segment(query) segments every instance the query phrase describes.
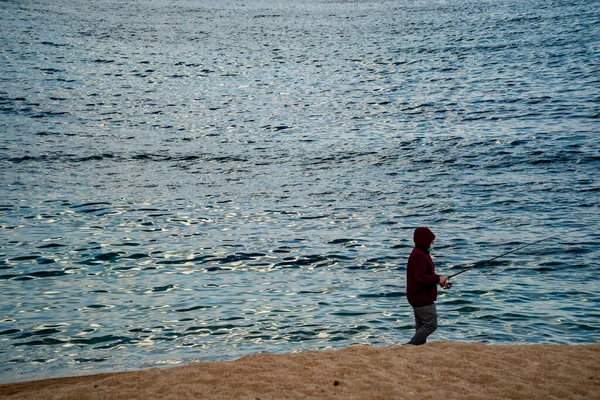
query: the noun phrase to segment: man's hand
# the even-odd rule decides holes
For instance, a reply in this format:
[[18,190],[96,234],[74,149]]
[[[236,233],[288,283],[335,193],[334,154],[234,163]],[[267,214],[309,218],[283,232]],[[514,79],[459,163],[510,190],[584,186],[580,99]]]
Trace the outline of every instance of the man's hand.
[[450,289],[452,285],[451,284],[448,277],[440,276],[440,284],[443,289]]

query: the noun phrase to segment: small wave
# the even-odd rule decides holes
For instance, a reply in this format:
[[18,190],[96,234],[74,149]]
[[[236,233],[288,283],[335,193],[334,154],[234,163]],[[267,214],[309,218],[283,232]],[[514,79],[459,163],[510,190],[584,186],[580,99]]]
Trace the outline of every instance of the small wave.
[[96,358],[84,358],[78,357],[80,358],[74,358],[74,361],[78,363],[100,363],[105,361],[108,360],[108,357]]
[[275,267],[288,268],[299,268],[307,266],[315,266],[313,267],[328,265],[330,261],[327,256],[317,255],[308,255],[310,256],[298,257],[287,257],[282,260],[275,265]]
[[177,286],[172,284],[167,284],[169,285],[159,286],[152,288],[152,292],[167,292],[177,288]]
[[120,258],[123,253],[117,252],[110,252],[106,253],[103,253],[95,256],[93,260],[104,261],[108,261],[113,262]]
[[9,259],[8,261],[12,262],[27,261],[32,260],[36,260],[41,257],[37,255],[31,255],[27,256],[22,256]]
[[331,315],[340,316],[359,316],[371,314],[373,312],[365,311],[335,311],[337,312],[332,312]]
[[15,346],[47,346],[58,345],[66,343],[67,341],[63,339],[47,338],[45,338],[41,340],[36,340],[24,342],[21,342],[13,344]]
[[189,308],[181,309],[176,309],[173,311],[180,312],[187,312],[199,310],[204,310],[209,309],[216,308],[216,306],[211,306],[201,305],[197,305],[199,306],[194,306]]
[[125,255],[121,258],[137,260],[150,257],[151,256],[147,253],[133,253],[135,254]]
[[85,203],[71,206],[71,208],[75,209],[84,208],[101,205],[112,205],[111,203],[105,202],[88,202],[90,203]]
[[67,44],[61,44],[48,41],[42,41],[40,44],[42,45],[56,47],[68,47],[71,45]]
[[50,243],[45,245],[39,246],[36,248],[43,249],[48,249],[55,248],[66,247],[68,246],[63,244],[57,243]]
[[377,293],[373,293],[361,294],[357,297],[362,298],[379,298],[383,297],[398,298],[398,297],[402,298],[406,296],[406,292],[381,292]]
[[[232,155],[219,156],[211,155],[176,155],[145,153],[135,154],[102,153],[84,156],[72,154],[67,154],[55,153],[53,154],[27,155],[23,156],[6,158],[8,161],[14,164],[33,163],[47,163],[66,162],[75,164],[93,162],[112,161],[118,164],[129,161],[173,162],[176,165],[199,161],[223,163],[246,163],[250,161],[246,158]],[[34,118],[42,118],[52,116],[52,113],[45,113],[31,117]],[[48,132],[39,132],[38,135],[61,135],[60,133]]]
[[47,278],[64,276],[70,274],[65,270],[51,270],[47,271],[39,271],[20,274],[12,274],[0,275],[0,280],[30,280],[38,278]]
[[22,332],[22,330],[20,329],[7,329],[9,330],[0,331],[0,336],[5,335],[11,335]]
[[331,244],[341,244],[354,243],[358,241],[355,239],[341,238],[343,239],[335,239],[328,242],[326,243]]
[[17,339],[22,339],[37,336],[51,335],[52,334],[59,333],[62,331],[52,328],[46,328],[48,329],[43,329],[31,332],[28,332],[21,335],[16,338]]

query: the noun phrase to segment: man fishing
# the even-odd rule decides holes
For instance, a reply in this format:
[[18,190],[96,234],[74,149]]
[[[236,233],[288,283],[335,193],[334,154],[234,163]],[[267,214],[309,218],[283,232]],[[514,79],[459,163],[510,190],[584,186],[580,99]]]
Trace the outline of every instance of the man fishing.
[[492,258],[474,263],[447,277],[437,275],[430,253],[436,237],[430,229],[423,227],[419,227],[414,232],[414,240],[415,246],[410,255],[407,263],[406,290],[407,299],[413,308],[416,325],[416,332],[408,344],[419,345],[426,343],[426,339],[437,329],[437,313],[435,303],[437,299],[437,283],[445,289],[452,288],[449,279],[478,267],[488,264],[500,258],[541,242],[560,236],[566,236],[563,232],[531,242],[514,249],[505,252]]
[[433,333],[437,328],[437,313],[435,303],[437,296],[437,285],[439,284],[445,289],[450,287],[447,277],[436,275],[435,268],[430,253],[435,240],[435,236],[431,230],[425,227],[419,227],[414,232],[414,240],[415,246],[410,255],[407,264],[406,284],[407,284],[406,294],[408,301],[413,308],[416,326],[416,332],[408,344],[415,345],[420,345],[426,343],[427,337]]

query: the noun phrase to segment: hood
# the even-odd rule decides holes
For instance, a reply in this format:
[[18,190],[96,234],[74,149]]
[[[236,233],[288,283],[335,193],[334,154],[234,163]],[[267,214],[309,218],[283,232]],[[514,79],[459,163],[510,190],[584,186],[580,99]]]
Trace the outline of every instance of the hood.
[[424,227],[419,227],[415,229],[413,238],[414,238],[415,247],[416,247],[424,251],[428,250],[435,238],[435,234],[428,228]]

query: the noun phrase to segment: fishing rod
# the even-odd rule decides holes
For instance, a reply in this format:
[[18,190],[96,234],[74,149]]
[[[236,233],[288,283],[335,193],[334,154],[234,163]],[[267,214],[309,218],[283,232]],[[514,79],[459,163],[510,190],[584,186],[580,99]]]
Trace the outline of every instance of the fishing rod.
[[[536,244],[550,239],[565,234],[562,233],[554,235],[532,242],[511,250],[489,259],[477,262],[470,266],[466,267],[460,271],[447,277],[449,279],[459,275],[472,269],[479,266],[487,264],[495,260],[512,253],[516,252],[525,248]],[[451,285],[450,283],[447,284]]]

